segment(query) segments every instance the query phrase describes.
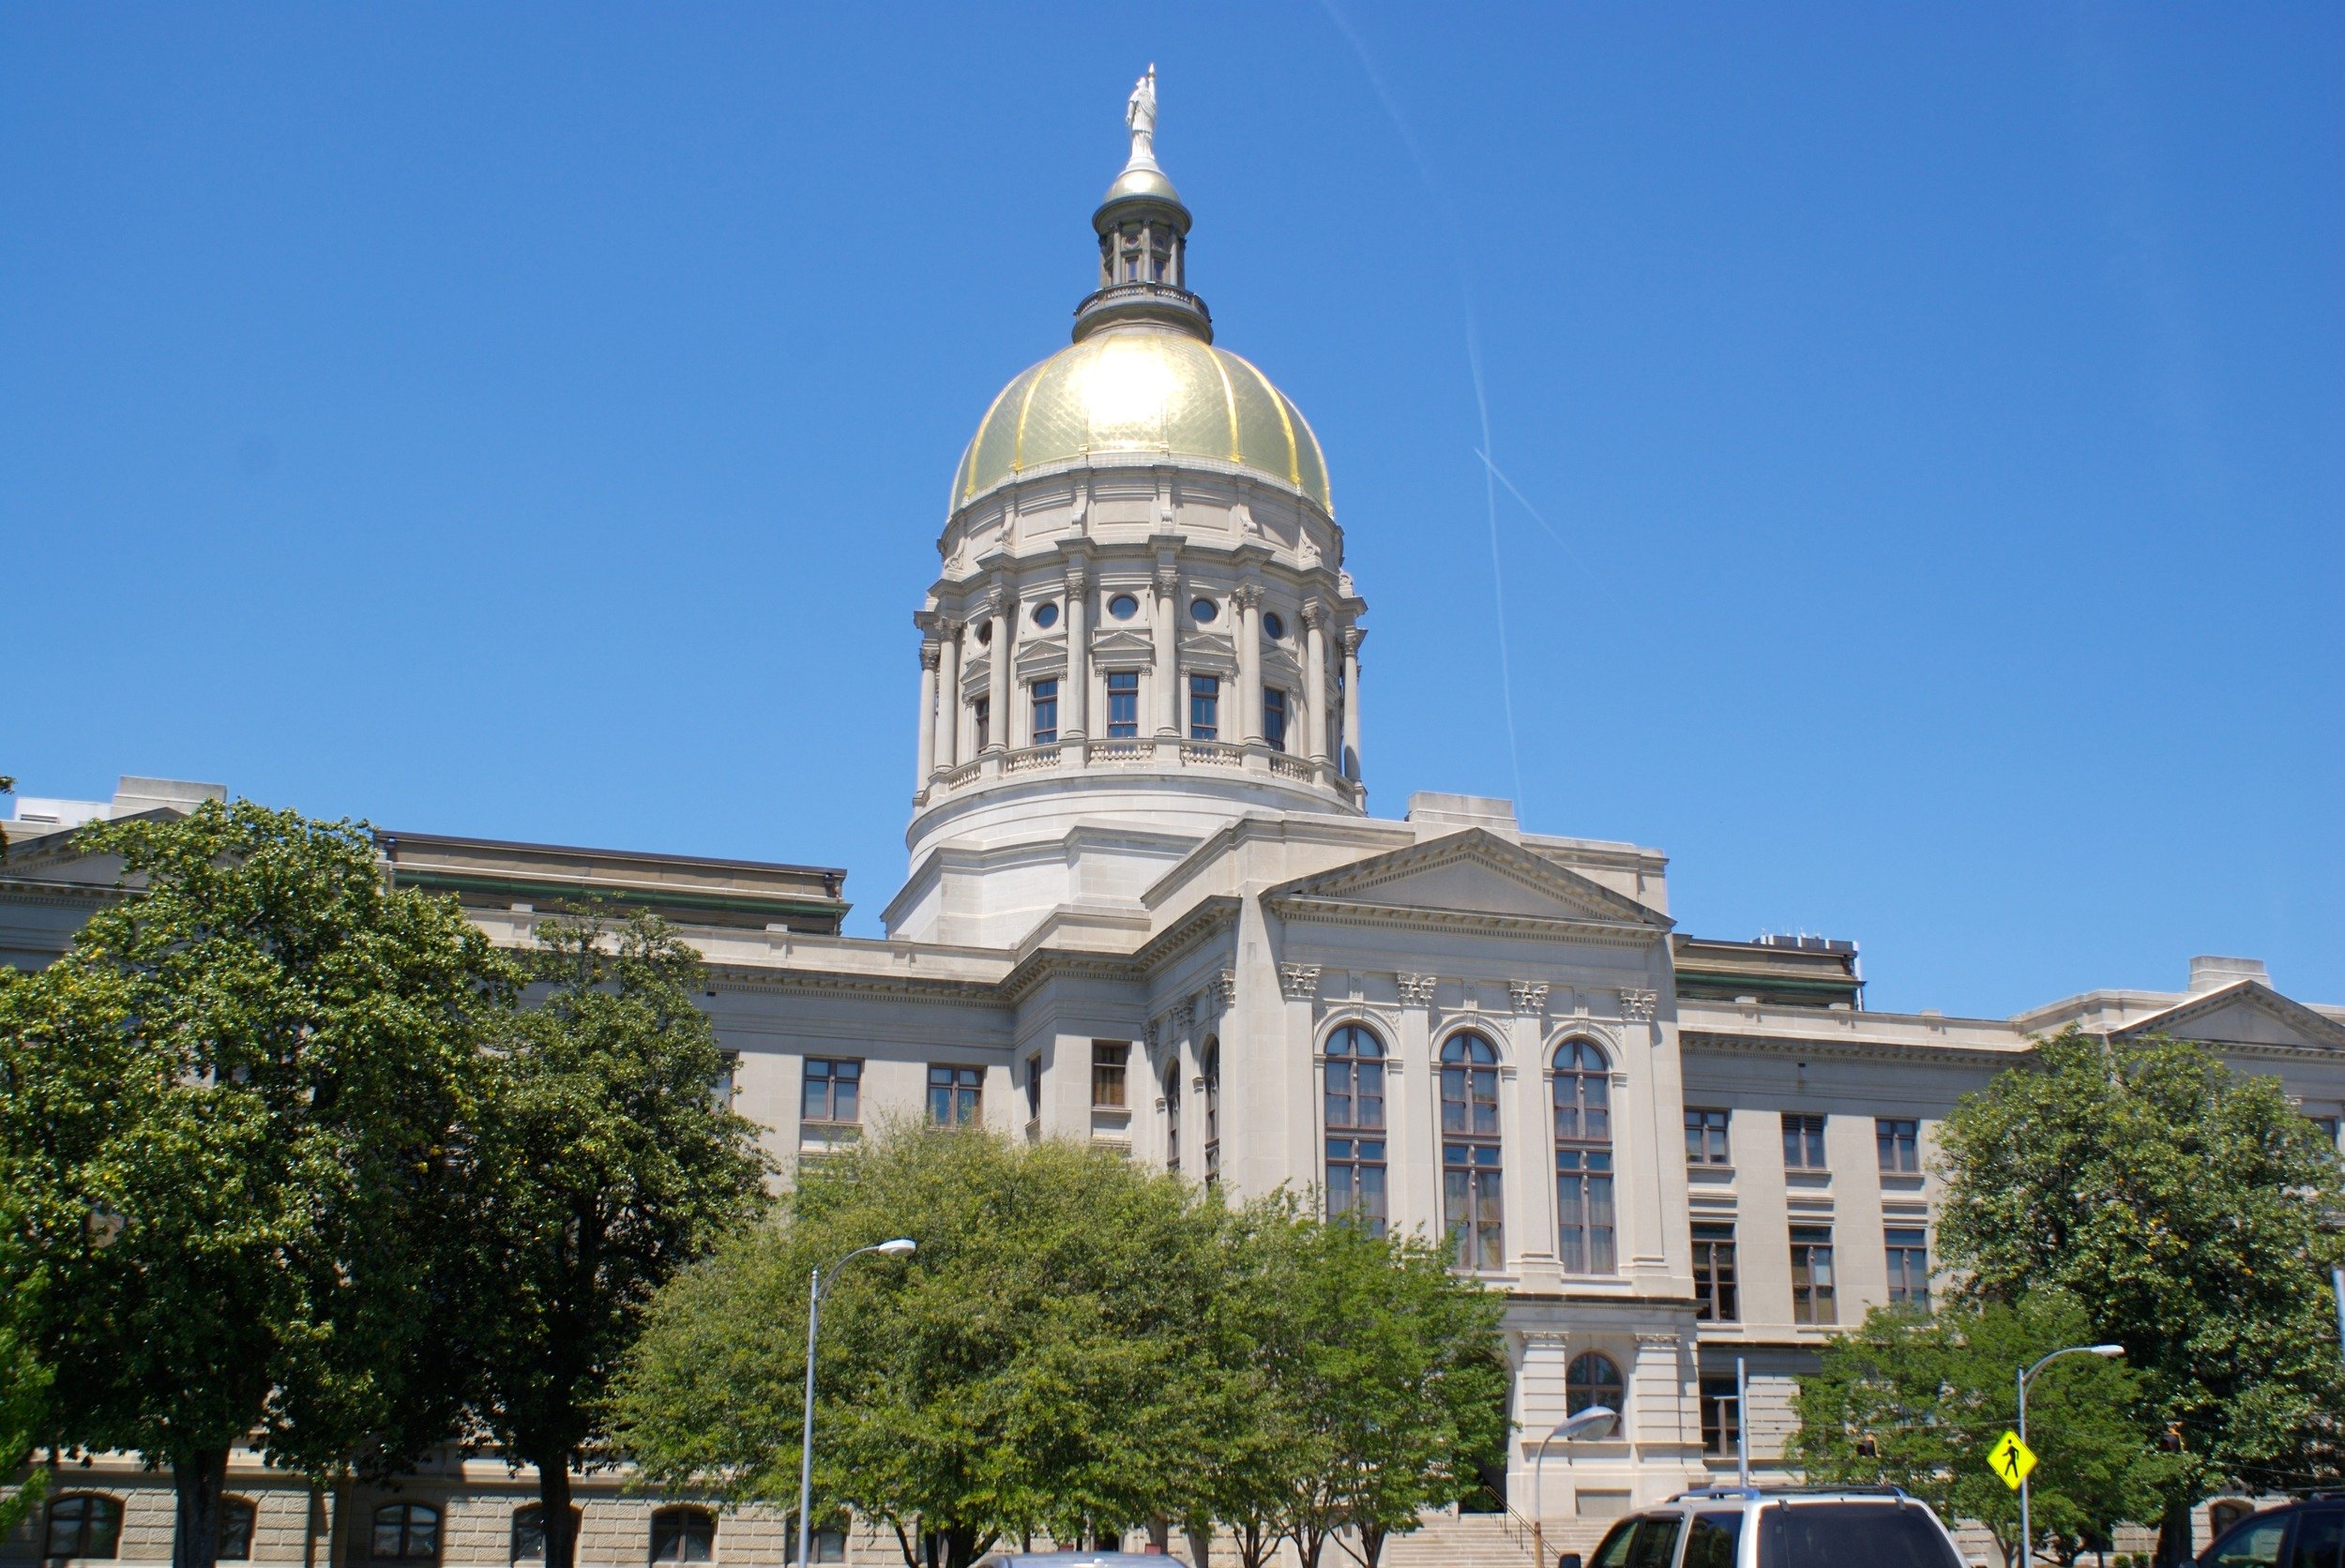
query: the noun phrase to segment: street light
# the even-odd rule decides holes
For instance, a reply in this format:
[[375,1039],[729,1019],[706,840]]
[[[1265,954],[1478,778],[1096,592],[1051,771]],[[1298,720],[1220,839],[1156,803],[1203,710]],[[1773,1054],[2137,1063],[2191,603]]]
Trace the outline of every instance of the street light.
[[1618,1423],[1617,1411],[1600,1405],[1593,1405],[1557,1424],[1541,1442],[1535,1463],[1535,1485],[1534,1554],[1541,1568],[1547,1565],[1544,1540],[1544,1503],[1543,1467],[1550,1443],[1599,1436]]
[[[2125,1352],[2123,1346],[2114,1343],[2065,1348],[2049,1353],[2017,1373],[2018,1410],[2018,1435],[2022,1447],[2026,1441],[2026,1402],[2028,1386],[2036,1374],[2050,1362],[2065,1356],[2082,1353],[2104,1358],[2121,1357]],[[2021,1530],[2020,1546],[2022,1564],[2033,1560],[2029,1479],[2024,1473],[2020,1479]]]
[[856,1249],[844,1257],[829,1272],[828,1279],[821,1268],[811,1270],[809,1283],[809,1310],[802,1434],[801,1487],[798,1513],[798,1568],[808,1568],[810,1559],[810,1502],[817,1333],[821,1302],[830,1281],[856,1258],[873,1254],[899,1259],[914,1252],[917,1244],[909,1238],[900,1238]]

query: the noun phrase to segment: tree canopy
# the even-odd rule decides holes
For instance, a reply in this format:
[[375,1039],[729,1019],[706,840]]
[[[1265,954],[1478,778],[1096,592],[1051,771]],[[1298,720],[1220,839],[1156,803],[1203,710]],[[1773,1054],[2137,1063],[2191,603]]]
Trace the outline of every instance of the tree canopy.
[[655,916],[640,915],[613,930],[593,920],[552,922],[528,965],[533,1004],[511,1019],[493,1056],[494,1088],[477,1166],[477,1264],[471,1331],[477,1418],[507,1454],[538,1469],[548,1568],[571,1568],[576,1543],[570,1516],[569,1472],[583,1461],[609,1457],[602,1412],[609,1386],[658,1288],[767,1207],[756,1125],[733,1111],[720,1088],[727,1067],[709,1020],[693,1001],[702,975],[699,956]]
[[[1948,1517],[1979,1520],[1993,1532],[2007,1566],[2020,1560],[2018,1496],[1990,1471],[1988,1455],[2016,1417],[2014,1373],[2050,1351],[2091,1341],[2091,1327],[2080,1304],[2054,1290],[2025,1294],[2016,1304],[1960,1300],[1930,1312],[1876,1307],[1859,1327],[1825,1345],[1818,1370],[1801,1379],[1797,1406],[1800,1425],[1787,1455],[1813,1481],[1827,1484],[1899,1485]],[[2107,1541],[2118,1522],[2154,1515],[2177,1461],[2157,1453],[2136,1420],[2141,1377],[2120,1362],[2078,1355],[2051,1362],[2031,1385],[2029,1441],[2042,1460],[2031,1478],[2033,1525],[2039,1548],[2048,1542],[2070,1558],[2088,1541]]]
[[1939,1231],[1944,1259],[1979,1300],[2012,1304],[2039,1288],[2059,1288],[2080,1304],[2092,1339],[2120,1342],[2141,1378],[2138,1416],[2149,1433],[2177,1435],[2183,1455],[2165,1485],[2166,1556],[2187,1543],[2187,1504],[2210,1486],[2229,1482],[2258,1489],[2331,1482],[2345,1472],[2345,1375],[2339,1372],[2329,1272],[2345,1253],[2345,1238],[2326,1224],[2345,1205],[2336,1149],[2291,1106],[2274,1078],[2233,1073],[2201,1047],[2162,1039],[2106,1042],[2073,1030],[2040,1043],[2035,1065],[2005,1073],[1958,1107],[1940,1132],[1948,1182]]
[[460,1168],[479,1125],[482,1048],[509,991],[509,970],[451,902],[386,887],[366,830],[241,804],[205,803],[181,821],[98,823],[79,830],[83,850],[119,855],[135,895],[98,913],[58,962],[0,988],[0,1141],[9,1152],[19,1210],[12,1285],[42,1278],[28,1334],[53,1374],[41,1412],[43,1442],[135,1450],[172,1468],[180,1508],[175,1560],[182,1568],[212,1568],[226,1455],[257,1430],[271,1460],[309,1473],[399,1466],[447,1431],[460,1393],[421,1337],[459,1314],[438,1244],[452,1232]]

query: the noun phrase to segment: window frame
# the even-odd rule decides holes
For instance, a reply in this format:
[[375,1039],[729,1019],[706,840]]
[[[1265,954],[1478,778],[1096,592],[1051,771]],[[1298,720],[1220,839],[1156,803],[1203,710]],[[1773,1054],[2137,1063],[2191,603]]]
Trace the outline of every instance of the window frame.
[[1478,1031],[1461,1028],[1443,1040],[1437,1060],[1443,1182],[1443,1223],[1454,1247],[1455,1267],[1473,1273],[1501,1273],[1505,1267],[1503,1116],[1500,1101],[1501,1056],[1494,1042]]
[[[220,1497],[218,1506],[218,1548],[215,1559],[221,1561],[251,1561],[253,1540],[257,1531],[258,1513],[257,1500],[237,1494],[231,1494]],[[244,1533],[240,1550],[231,1551],[231,1522],[240,1512]]]
[[1271,749],[1283,753],[1288,750],[1287,740],[1290,715],[1288,694],[1281,688],[1265,686],[1263,689],[1263,740]]
[[1921,1173],[1919,1152],[1920,1119],[1914,1117],[1876,1117],[1876,1153],[1879,1172],[1888,1175],[1917,1175]]
[[[373,1562],[437,1562],[444,1542],[445,1514],[441,1506],[414,1500],[399,1500],[376,1504],[369,1513],[368,1560]],[[397,1514],[395,1551],[387,1554],[380,1549],[386,1515]],[[419,1520],[429,1519],[430,1549],[423,1551],[413,1550]]]
[[1739,1272],[1736,1226],[1734,1221],[1695,1220],[1690,1225],[1697,1322],[1739,1323]]
[[1176,1057],[1167,1066],[1162,1086],[1166,1109],[1167,1169],[1170,1174],[1179,1175],[1182,1164],[1181,1083],[1181,1064]]
[[1789,1171],[1829,1171],[1828,1114],[1786,1111],[1780,1113],[1785,1169]]
[[[1612,1410],[1619,1419],[1617,1427],[1624,1432],[1628,1429],[1626,1400],[1627,1384],[1617,1361],[1601,1350],[1586,1350],[1571,1358],[1566,1368],[1566,1419],[1598,1404]],[[1594,1376],[1596,1366],[1601,1366],[1604,1376]],[[1611,1391],[1609,1402],[1604,1396],[1606,1389]]]
[[1601,1043],[1584,1035],[1571,1035],[1556,1043],[1550,1056],[1550,1094],[1556,1183],[1557,1259],[1566,1274],[1610,1275],[1618,1273],[1618,1213],[1611,1132],[1611,1058]]
[[1141,673],[1137,669],[1103,671],[1107,719],[1106,735],[1108,739],[1137,739],[1139,734],[1140,691]]
[[1128,1065],[1132,1046],[1131,1042],[1094,1039],[1091,1043],[1092,1057],[1091,1103],[1095,1110],[1128,1110]]
[[1740,1399],[1735,1381],[1732,1377],[1702,1377],[1698,1383],[1699,1421],[1702,1453],[1708,1456],[1732,1456],[1737,1453],[1741,1430]]
[[1190,741],[1218,742],[1219,738],[1218,709],[1221,681],[1219,675],[1191,671],[1188,675],[1188,731]]
[[1220,1048],[1218,1034],[1208,1035],[1200,1058],[1204,1120],[1204,1139],[1202,1150],[1204,1184],[1209,1187],[1218,1186],[1220,1174]]
[[1793,1225],[1790,1229],[1793,1321],[1794,1325],[1823,1327],[1837,1324],[1837,1278],[1834,1257],[1833,1226],[1827,1225]]
[[[123,1500],[112,1494],[87,1490],[64,1492],[51,1499],[43,1515],[41,1561],[55,1561],[76,1559],[90,1560],[111,1560],[119,1558],[124,1512]],[[81,1550],[60,1552],[56,1548],[60,1514],[70,1504],[80,1505],[72,1510],[73,1542]],[[92,1515],[94,1511],[107,1521],[102,1537],[103,1551],[85,1549],[93,1545]]]
[[[713,1510],[694,1505],[670,1505],[654,1510],[648,1524],[648,1553],[646,1560],[648,1564],[706,1562],[716,1561],[717,1517]],[[662,1556],[660,1551],[663,1529],[674,1529],[673,1541],[685,1549],[673,1556]],[[690,1554],[689,1545],[697,1534],[704,1546],[700,1556]],[[702,1528],[696,1531],[689,1527],[695,1522]]]
[[1888,1281],[1886,1300],[1891,1306],[1910,1306],[1922,1311],[1929,1310],[1931,1297],[1927,1225],[1884,1225],[1884,1258]]
[[1687,1159],[1688,1167],[1731,1168],[1732,1163],[1731,1141],[1732,1108],[1687,1107],[1684,1110]]
[[1368,1025],[1353,1019],[1331,1031],[1323,1045],[1322,1100],[1325,1213],[1328,1219],[1347,1218],[1378,1238],[1387,1234],[1390,1213],[1385,1079],[1389,1057],[1380,1034]]
[[974,736],[973,754],[987,750],[991,744],[991,711],[990,697],[981,696],[973,699],[971,703]]
[[[547,1556],[543,1525],[544,1510],[542,1502],[532,1502],[514,1507],[508,1520],[508,1562],[515,1565],[544,1561]],[[568,1509],[573,1533],[574,1555],[582,1522],[582,1509],[573,1502]],[[523,1531],[535,1531],[538,1548],[534,1555],[522,1550]]]
[[[803,1057],[800,1102],[802,1127],[831,1129],[860,1127],[860,1085],[866,1063],[862,1058]],[[822,1084],[824,1114],[810,1114],[807,1106],[818,1081]],[[853,1102],[850,1115],[838,1115],[843,1088],[844,1097]]]
[[1055,677],[1047,677],[1030,682],[1028,687],[1031,731],[1030,744],[1036,746],[1058,744],[1059,680]]
[[[927,1076],[929,1124],[934,1128],[981,1125],[984,1067],[968,1063],[930,1063]],[[939,1074],[948,1075],[940,1081]],[[973,1076],[963,1080],[962,1074]]]

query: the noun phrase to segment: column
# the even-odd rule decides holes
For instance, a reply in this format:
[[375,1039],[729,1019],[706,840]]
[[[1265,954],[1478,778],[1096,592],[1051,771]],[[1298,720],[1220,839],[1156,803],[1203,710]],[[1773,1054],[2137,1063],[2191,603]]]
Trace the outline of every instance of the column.
[[1294,731],[1305,741],[1305,755],[1313,762],[1320,782],[1325,783],[1328,768],[1327,748],[1329,738],[1328,711],[1326,701],[1324,612],[1318,599],[1307,600],[1301,611],[1305,626],[1306,714],[1297,716],[1301,726]]
[[1087,706],[1089,673],[1088,644],[1088,571],[1083,563],[1070,563],[1065,575],[1066,601],[1064,611],[1067,649],[1065,679],[1060,698],[1060,731],[1063,741],[1087,737]]
[[1169,564],[1158,564],[1155,578],[1156,601],[1154,623],[1154,678],[1157,686],[1159,713],[1159,733],[1177,736],[1183,733],[1181,679],[1177,656],[1177,624],[1179,579],[1177,568]]
[[1006,588],[998,585],[989,612],[993,631],[990,689],[990,749],[1005,750],[1008,747],[1011,731],[1012,673],[1016,608]]
[[937,636],[931,631],[923,637],[919,651],[920,671],[918,719],[916,741],[915,792],[925,792],[934,764],[940,646]]
[[1232,602],[1236,613],[1235,636],[1237,641],[1240,737],[1248,746],[1260,746],[1263,740],[1260,614],[1261,589],[1253,584],[1243,584],[1232,594]]
[[940,659],[938,679],[939,700],[934,710],[934,766],[943,771],[958,765],[960,723],[962,703],[961,671],[961,623],[941,619],[938,624]]
[[1339,770],[1343,776],[1355,780],[1360,776],[1359,748],[1360,745],[1360,669],[1358,650],[1366,633],[1355,626],[1345,628],[1342,634],[1344,660],[1343,752]]

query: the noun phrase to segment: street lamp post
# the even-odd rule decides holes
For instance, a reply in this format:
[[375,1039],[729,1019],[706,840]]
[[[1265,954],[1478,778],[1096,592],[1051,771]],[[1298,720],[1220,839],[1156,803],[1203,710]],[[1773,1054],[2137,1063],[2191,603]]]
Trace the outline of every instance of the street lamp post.
[[[2065,1348],[2049,1353],[2017,1373],[2018,1412],[2017,1432],[2021,1444],[2025,1446],[2027,1428],[2026,1403],[2028,1386],[2035,1375],[2050,1362],[2064,1356],[2081,1353],[2106,1358],[2123,1356],[2125,1348],[2115,1343]],[[2022,1565],[2033,1560],[2029,1479],[2023,1473],[2020,1487],[2021,1514],[2020,1549]]]
[[1596,1404],[1570,1416],[1555,1425],[1541,1442],[1535,1463],[1535,1483],[1534,1553],[1540,1568],[1548,1568],[1544,1538],[1544,1501],[1543,1469],[1549,1444],[1557,1441],[1570,1441],[1594,1435],[1616,1423],[1617,1411]]
[[857,1257],[873,1254],[900,1259],[915,1250],[916,1244],[909,1238],[900,1238],[852,1251],[832,1267],[827,1277],[820,1267],[811,1271],[809,1281],[809,1309],[802,1433],[801,1485],[798,1513],[798,1568],[807,1568],[810,1560],[810,1498],[816,1364],[816,1345],[821,1302],[830,1281]]

